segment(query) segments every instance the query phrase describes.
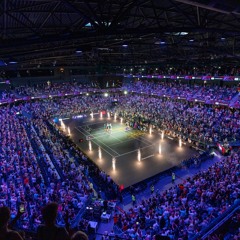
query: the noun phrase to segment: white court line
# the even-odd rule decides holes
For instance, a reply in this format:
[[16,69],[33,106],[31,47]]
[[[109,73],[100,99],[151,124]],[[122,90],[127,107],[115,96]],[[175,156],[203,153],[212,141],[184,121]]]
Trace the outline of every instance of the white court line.
[[[109,146],[113,146],[118,144],[121,143],[133,140],[135,139],[135,140],[137,139],[141,141],[143,143],[152,145],[152,141],[148,140],[145,137],[144,140],[142,139],[143,135],[146,135],[146,133],[143,133],[143,134],[137,137],[131,137],[127,140],[121,140],[121,138],[119,138],[115,137],[110,134],[110,136],[111,136],[119,141],[119,143],[112,144]],[[125,129],[124,126],[122,130],[124,131],[119,130],[121,131],[112,131],[112,133],[116,133],[123,132],[125,133]],[[121,127],[118,127],[118,129],[121,129]],[[135,130],[130,130],[133,131]],[[139,131],[141,130],[136,130]]]
[[[100,141],[98,138],[103,137],[110,136],[120,142],[116,144],[118,144],[123,142],[125,141],[121,141],[119,138],[112,136],[116,133],[120,133],[123,131],[119,130],[121,131],[114,131],[113,129],[111,133],[108,133],[103,130],[102,131],[98,133],[94,133],[92,134],[83,128],[79,126],[78,128],[81,129],[86,132],[90,134],[89,135],[94,137],[95,138]],[[98,128],[93,130],[100,131],[96,129],[100,129],[102,128]],[[109,146],[111,146],[110,144]]]
[[[114,137],[112,134],[108,135],[112,137],[110,138],[113,138],[119,142],[116,144],[122,144],[120,143],[125,142],[119,139],[120,138]],[[113,145],[111,144],[108,146],[113,146],[114,144]]]
[[[145,143],[147,142],[151,144],[152,145],[153,144],[152,141],[148,140],[145,138],[144,138],[144,142],[141,138],[141,141]],[[144,137],[143,136],[140,136],[140,138]],[[136,139],[138,138],[133,138]]]
[[[132,140],[138,140],[143,143],[149,146],[152,145],[153,145],[151,141],[147,140],[148,141],[145,141],[139,138],[142,138],[142,136],[138,137],[131,137],[126,140],[120,140],[122,139],[114,136],[113,136],[110,134],[111,137],[119,141],[118,143],[115,143],[108,146],[113,146],[123,143],[128,142]],[[123,131],[113,131],[113,133],[118,133]],[[144,139],[146,140],[145,137]]]
[[[104,151],[109,154],[112,158],[114,157],[116,156],[114,156],[104,148],[102,147],[97,143],[93,140],[91,140],[92,142],[96,144],[96,145],[101,147],[103,150]],[[81,133],[86,137],[86,135],[76,127],[75,127],[77,130],[78,131]]]
[[[102,145],[103,145],[109,149],[113,152],[117,154],[117,155],[121,155],[119,153],[114,150],[110,147],[106,145],[106,144],[101,141],[100,141]],[[77,128],[75,128],[79,130],[79,132],[83,133],[85,136],[86,138],[86,135],[84,133]],[[97,141],[90,140],[93,142],[99,146],[100,145],[95,142]],[[83,129],[84,131],[88,133],[87,131]],[[112,156],[111,153],[110,155]],[[107,151],[106,150],[106,152],[107,152]]]
[[[146,144],[148,143],[148,144],[152,145],[153,144],[152,141],[148,140],[144,137],[144,140],[142,139],[144,134],[145,135],[147,134],[145,133],[141,134],[140,136],[134,137],[130,137],[129,140],[132,140],[137,139]],[[140,130],[136,130],[137,131],[140,131],[142,133]],[[135,131],[135,130],[131,130],[131,131]],[[122,142],[126,142],[124,141],[126,140],[122,141]]]
[[[104,131],[102,135],[96,136],[97,134],[96,135],[92,134],[92,137],[93,135],[96,140],[97,138],[97,140],[102,142],[101,139],[98,138],[105,137],[111,137],[111,138],[116,140],[117,141],[119,142],[116,144],[119,144],[125,141],[122,141],[118,138],[113,136],[114,133],[122,132],[120,131],[114,131],[110,133]],[[110,147],[114,145],[110,144],[109,144]]]
[[[90,135],[94,137],[95,138],[97,138],[107,136],[112,136],[114,138],[120,141],[121,142],[122,142],[121,140],[111,135],[113,135],[115,133],[119,133],[123,132],[121,130],[119,131],[115,131],[113,130],[110,134],[102,130],[101,132],[97,133],[93,133],[89,132],[83,128],[81,127],[77,127],[87,133],[89,134],[84,136],[88,136]],[[92,129],[95,130],[97,129]],[[99,131],[98,129],[97,131]]]
[[[120,140],[122,139],[114,136],[112,136],[116,133],[122,133],[124,131],[124,127],[122,130],[116,131],[112,130],[111,134],[107,134],[110,136],[120,142],[114,144],[108,145],[111,146],[117,145],[119,144],[133,140],[139,140],[143,143],[149,146],[152,145],[152,141],[145,139],[147,138],[142,139],[143,137],[142,135],[138,137],[132,137],[127,140]],[[90,133],[86,130],[80,126],[78,128],[83,130],[84,131],[88,133],[95,138],[102,137],[106,136],[106,132],[104,131],[102,131],[98,133],[92,134]],[[100,131],[96,129],[100,129],[102,128],[97,128],[93,130]],[[120,128],[118,127],[118,129],[122,129]],[[145,135],[145,134],[146,133],[142,134]],[[139,131],[138,129],[137,131]]]
[[[123,139],[112,135],[111,133],[110,136],[118,141],[118,143],[111,144],[110,146],[112,146],[123,143],[124,142],[126,142],[132,139],[126,140],[121,140]],[[111,132],[114,134],[115,133],[123,133],[124,132],[125,134],[124,129],[121,131],[115,131]]]
[[[145,145],[149,146],[153,145],[153,143],[149,141],[148,143],[146,140],[146,142],[141,139],[140,139],[137,137],[133,137],[129,138],[125,140],[118,140],[121,142],[112,144],[109,146],[114,146],[120,144],[120,143],[124,143],[134,140],[138,140],[142,143],[147,144]],[[114,138],[117,139],[119,138]]]
[[[125,153],[118,156],[116,157],[120,157],[128,154],[131,153],[138,151],[138,149],[135,149],[135,150],[128,152]],[[148,147],[154,146],[154,144],[151,145],[147,146],[146,146],[142,148],[140,148],[140,150],[144,149]]]
[[[130,138],[123,141],[121,140],[120,139],[118,143],[114,143],[109,146],[112,146],[119,145],[120,144],[124,142],[126,142],[124,143],[134,140],[132,138],[130,139]],[[116,137],[115,139],[117,139]]]
[[141,159],[142,160],[144,160],[151,157],[154,157],[154,154],[153,154],[151,155],[150,155],[146,157]]
[[[104,143],[100,140],[97,139],[97,137],[103,137],[106,135],[101,133],[95,134],[95,135],[88,132],[88,131],[81,127],[78,127],[89,135],[91,135],[99,141],[101,142],[99,143],[105,146],[105,147],[109,149],[113,152],[119,155],[114,157],[118,157],[126,155],[133,152],[137,151],[139,149],[136,149],[132,151],[122,154],[120,154],[111,148],[111,146],[114,146],[115,144],[113,145],[109,145],[109,146]],[[152,142],[144,138],[145,141],[142,140],[142,136],[140,136],[140,141],[148,146],[146,146],[140,149],[142,149],[153,146],[156,144],[152,144]],[[113,136],[111,135],[114,133],[123,132],[121,131],[114,131],[108,136],[110,136],[115,139],[119,141],[120,142],[115,145],[120,144],[124,142],[128,142],[126,141],[121,141],[120,139]],[[139,141],[139,137],[131,137],[128,141],[134,140],[138,139]],[[90,140],[93,142],[98,145],[99,145],[96,141]],[[83,132],[79,130],[79,132],[83,133],[86,138],[86,136]],[[113,157],[109,152],[104,149],[107,152]],[[77,126],[76,128],[78,129]],[[150,145],[148,144],[151,143]],[[96,130],[95,128],[94,130]],[[138,129],[137,131],[139,131]]]
[[[148,144],[152,145],[152,142],[148,140],[145,137],[143,141],[142,139],[142,136],[138,137],[132,137],[128,140],[121,140],[121,138],[118,138],[112,135],[112,134],[117,133],[122,132],[123,129],[123,132],[125,128],[123,127],[122,126],[122,130],[116,131],[112,130],[112,133],[111,132],[110,136],[120,142],[118,143],[109,145],[109,146],[113,146],[118,144],[132,140],[141,138],[140,141],[146,144]],[[89,133],[89,135],[91,135],[95,137],[96,138],[97,138],[99,134],[100,138],[102,136],[100,135],[105,136],[105,131],[104,131],[97,133],[93,134]],[[103,123],[101,122],[96,122],[92,124],[79,125],[78,128],[84,130],[85,132],[89,132],[87,131],[81,126],[89,126],[94,125],[98,123]],[[98,128],[97,128],[91,130],[100,131],[97,129],[102,129],[102,127],[100,127]],[[119,125],[118,123],[114,124],[113,122],[113,126],[115,125]],[[121,127],[117,127],[117,129],[121,129]],[[138,129],[137,131],[139,131]]]
[[[120,143],[121,143],[126,142],[133,140],[138,140],[143,143],[149,146],[153,145],[152,141],[150,141],[144,138],[144,139],[143,141],[142,136],[138,136],[140,137],[132,137],[127,140],[122,141],[120,140],[119,139]],[[116,144],[112,144],[109,146],[113,146],[119,144],[119,143],[114,143]],[[115,139],[117,139],[116,137]]]

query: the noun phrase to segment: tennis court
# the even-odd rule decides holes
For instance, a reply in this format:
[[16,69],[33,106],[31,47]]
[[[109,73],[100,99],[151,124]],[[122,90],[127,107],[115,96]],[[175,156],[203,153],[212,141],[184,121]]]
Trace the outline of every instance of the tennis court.
[[[150,177],[158,173],[166,170],[178,164],[183,160],[188,158],[197,153],[197,151],[183,145],[180,149],[177,142],[167,138],[161,139],[160,133],[154,132],[151,134],[136,129],[126,128],[125,124],[120,122],[120,120],[116,120],[104,118],[97,118],[93,119],[89,118],[79,120],[70,120],[66,121],[66,125],[71,127],[71,136],[74,142],[79,145],[92,160],[103,170],[112,177],[114,181],[127,187]],[[112,127],[110,132],[105,127],[106,123],[110,123]],[[82,142],[78,140],[82,138]]]

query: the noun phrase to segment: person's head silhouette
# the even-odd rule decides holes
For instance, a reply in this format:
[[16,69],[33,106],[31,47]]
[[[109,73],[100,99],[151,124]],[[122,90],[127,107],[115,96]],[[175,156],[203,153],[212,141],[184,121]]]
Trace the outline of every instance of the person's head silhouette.
[[43,207],[42,211],[42,215],[44,222],[45,220],[46,225],[54,225],[57,217],[58,205],[57,203],[49,203],[49,204],[44,207]]
[[0,229],[5,228],[3,227],[7,227],[8,222],[10,218],[10,211],[8,207],[0,207],[0,217],[1,215],[0,220]]

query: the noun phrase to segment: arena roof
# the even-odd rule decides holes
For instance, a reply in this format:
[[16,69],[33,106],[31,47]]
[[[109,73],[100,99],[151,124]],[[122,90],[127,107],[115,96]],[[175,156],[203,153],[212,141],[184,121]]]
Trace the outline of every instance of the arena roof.
[[20,0],[0,0],[1,13],[0,18],[0,66],[9,67],[17,64],[20,67],[53,66],[94,66],[105,65],[120,66],[133,65],[184,64],[197,64],[203,61],[212,62],[238,64],[240,55],[240,5],[238,0],[124,0]]

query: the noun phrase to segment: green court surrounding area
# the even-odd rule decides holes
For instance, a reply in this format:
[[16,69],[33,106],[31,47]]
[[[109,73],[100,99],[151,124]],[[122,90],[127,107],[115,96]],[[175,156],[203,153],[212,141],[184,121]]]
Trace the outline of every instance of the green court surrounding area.
[[[118,184],[122,184],[126,187],[141,181],[179,164],[183,160],[188,158],[197,153],[194,149],[184,146],[180,148],[177,142],[167,138],[161,139],[160,133],[156,132],[152,132],[152,134],[135,129],[127,128],[124,123],[121,123],[120,120],[106,119],[87,119],[75,120],[69,120],[66,124],[71,127],[72,138],[85,152],[99,167],[112,177],[113,180]],[[104,127],[108,121],[112,126],[112,131],[107,131]],[[80,143],[79,139],[84,139]]]

